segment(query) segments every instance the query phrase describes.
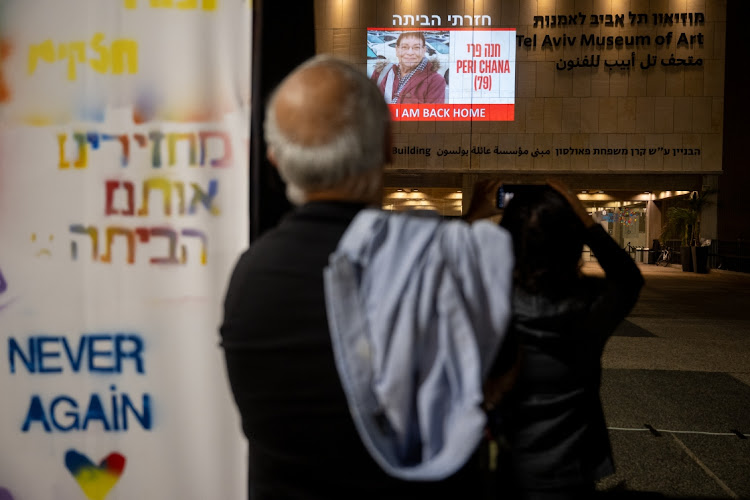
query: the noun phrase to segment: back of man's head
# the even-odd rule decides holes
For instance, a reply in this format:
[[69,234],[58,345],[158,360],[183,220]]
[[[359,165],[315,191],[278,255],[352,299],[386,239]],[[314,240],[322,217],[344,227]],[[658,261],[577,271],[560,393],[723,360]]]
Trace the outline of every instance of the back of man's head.
[[292,202],[299,204],[311,199],[322,198],[377,202],[381,193],[383,167],[388,158],[390,113],[377,87],[357,68],[329,56],[317,56],[302,64],[281,82],[268,103],[264,127],[269,157],[279,170],[281,176],[287,184],[287,195]]

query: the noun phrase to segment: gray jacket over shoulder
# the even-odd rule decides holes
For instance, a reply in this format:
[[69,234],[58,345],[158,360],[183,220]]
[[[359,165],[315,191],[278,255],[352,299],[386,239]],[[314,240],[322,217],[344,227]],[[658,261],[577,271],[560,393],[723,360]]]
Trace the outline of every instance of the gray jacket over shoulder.
[[486,417],[482,407],[482,382],[505,338],[511,310],[513,255],[510,236],[505,230],[486,220],[470,225],[462,221],[446,221],[440,217],[394,214],[369,208],[358,213],[344,235],[324,272],[327,313],[337,368],[359,436],[374,459],[389,475],[408,480],[439,480],[455,472],[468,460],[482,438]]

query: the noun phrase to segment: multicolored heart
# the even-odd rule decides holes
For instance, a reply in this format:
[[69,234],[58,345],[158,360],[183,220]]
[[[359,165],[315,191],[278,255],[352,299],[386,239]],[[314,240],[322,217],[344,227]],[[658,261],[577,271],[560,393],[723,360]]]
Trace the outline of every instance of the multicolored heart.
[[66,466],[89,500],[103,500],[118,481],[123,472],[126,460],[124,456],[116,452],[111,453],[102,460],[97,467],[89,458],[75,450],[71,449],[66,452],[65,461]]

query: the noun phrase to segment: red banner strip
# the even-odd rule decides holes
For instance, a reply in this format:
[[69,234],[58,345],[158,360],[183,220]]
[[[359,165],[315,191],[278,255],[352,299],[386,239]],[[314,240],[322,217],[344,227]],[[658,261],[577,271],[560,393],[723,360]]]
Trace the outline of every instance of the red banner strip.
[[514,121],[514,104],[389,104],[394,121]]

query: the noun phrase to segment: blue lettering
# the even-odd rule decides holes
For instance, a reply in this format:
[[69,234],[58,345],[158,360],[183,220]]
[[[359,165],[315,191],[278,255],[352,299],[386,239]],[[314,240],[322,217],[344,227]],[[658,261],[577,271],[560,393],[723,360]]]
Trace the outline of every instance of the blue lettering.
[[72,369],[73,371],[77,373],[81,367],[81,363],[83,359],[83,355],[86,343],[82,338],[79,342],[78,347],[77,356],[74,357],[72,353],[68,342],[66,338],[63,338],[63,345]]
[[126,364],[130,361],[136,373],[145,374],[144,358],[144,342],[141,336],[133,334],[98,334],[94,335],[81,335],[76,346],[67,337],[44,335],[28,337],[26,350],[19,341],[12,337],[8,337],[8,354],[10,373],[15,374],[23,365],[28,373],[60,373],[68,369],[78,373],[85,365],[90,372],[101,373],[122,373]]
[[25,356],[22,348],[18,344],[14,338],[10,337],[8,338],[9,348],[9,356],[10,372],[11,374],[15,373],[15,364],[16,356],[20,357],[28,372],[34,373],[36,362],[35,351],[33,348],[33,337],[28,340],[29,347],[28,350],[28,357]]
[[128,394],[116,392],[116,388],[113,384],[110,388],[112,392],[109,401],[112,407],[105,407],[102,403],[102,398],[96,393],[90,395],[85,412],[78,409],[84,407],[74,398],[68,395],[60,395],[54,398],[47,409],[39,394],[32,396],[25,420],[20,430],[27,433],[36,421],[41,424],[45,432],[52,433],[54,429],[61,432],[80,431],[86,431],[92,422],[97,421],[101,422],[104,432],[125,431],[129,430],[129,420],[135,419],[142,429],[151,430],[153,423],[151,408],[151,398],[149,394],[142,394],[140,410]]
[[87,429],[90,420],[99,420],[102,422],[105,431],[109,431],[110,427],[107,421],[105,413],[98,395],[92,394],[90,399],[88,408],[85,415],[82,427],[83,431]]
[[50,406],[50,414],[53,425],[59,430],[65,432],[72,430],[79,430],[79,419],[77,411],[65,411],[64,416],[71,419],[71,423],[66,426],[61,426],[56,416],[56,407],[62,402],[68,403],[74,410],[78,409],[76,401],[67,396],[59,396],[53,400]]
[[152,426],[150,396],[148,394],[144,394],[142,398],[142,406],[143,410],[141,415],[138,414],[137,410],[131,401],[127,394],[122,394],[122,407],[123,431],[128,429],[126,408],[130,408],[133,414],[144,429],[149,430],[153,427]]
[[[142,354],[144,345],[142,338],[136,335],[116,335],[115,342],[116,359],[117,359],[115,371],[118,373],[122,373],[122,358],[128,358],[133,359],[135,364],[137,373],[143,374],[144,370]],[[127,343],[132,343],[134,348],[130,351],[126,351],[122,345]]]
[[89,370],[92,372],[101,372],[110,373],[114,371],[113,366],[106,367],[98,366],[97,358],[107,358],[112,357],[113,353],[111,347],[107,350],[98,351],[95,344],[98,342],[111,342],[112,337],[107,335],[93,335],[88,336],[89,354]]
[[113,393],[111,396],[112,412],[113,416],[112,420],[113,420],[113,430],[119,430],[117,401],[116,388],[116,386],[111,384],[110,389]]
[[27,415],[22,427],[22,432],[28,432],[29,429],[32,423],[36,421],[41,422],[46,432],[51,432],[51,429],[46,417],[39,395],[33,395],[32,397]]
[[61,337],[47,336],[41,336],[36,338],[36,347],[38,363],[38,369],[40,373],[58,373],[62,372],[62,366],[45,366],[45,358],[59,358],[60,354],[59,350],[45,350],[45,344],[52,342],[59,343]]

